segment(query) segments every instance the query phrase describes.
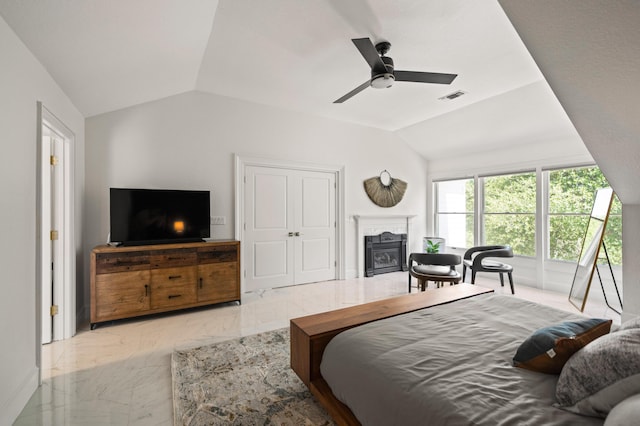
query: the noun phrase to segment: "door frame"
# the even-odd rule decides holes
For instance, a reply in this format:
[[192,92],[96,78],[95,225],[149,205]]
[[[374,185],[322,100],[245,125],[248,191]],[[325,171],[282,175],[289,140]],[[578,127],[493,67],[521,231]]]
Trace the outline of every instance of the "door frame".
[[[70,338],[76,333],[76,299],[75,238],[74,219],[75,191],[74,162],[75,156],[75,134],[39,101],[37,105],[38,127],[37,131],[36,204],[37,219],[36,228],[36,330],[37,348],[42,345],[42,336],[43,294],[43,258],[43,243],[45,235],[50,231],[43,229],[43,217],[50,214],[48,206],[44,199],[45,194],[42,187],[42,178],[46,166],[43,162],[43,124],[51,127],[63,136],[62,181],[62,189],[63,215],[62,222],[64,232],[60,233],[62,240],[62,250],[63,254],[62,267],[63,281],[60,286],[62,294],[57,295],[62,323],[60,335],[52,337],[52,341]],[[36,356],[40,368],[41,358],[39,349]]]
[[245,187],[244,183],[246,167],[250,166],[279,168],[293,170],[322,172],[335,174],[336,182],[336,255],[336,279],[341,280],[345,279],[346,263],[345,236],[345,166],[331,165],[272,159],[249,157],[234,154],[235,169],[234,173],[235,195],[235,214],[234,239],[241,241],[241,293],[245,293],[245,260],[244,251],[246,246],[244,229],[245,217]]

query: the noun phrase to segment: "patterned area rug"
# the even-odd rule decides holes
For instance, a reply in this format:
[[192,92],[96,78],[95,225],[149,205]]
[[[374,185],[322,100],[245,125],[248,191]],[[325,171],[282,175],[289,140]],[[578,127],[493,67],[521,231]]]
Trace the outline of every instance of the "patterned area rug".
[[171,362],[173,388],[174,424],[191,426],[208,425],[334,425],[325,410],[320,406],[290,367],[289,352],[290,348],[289,329],[277,330],[187,350],[174,351]]

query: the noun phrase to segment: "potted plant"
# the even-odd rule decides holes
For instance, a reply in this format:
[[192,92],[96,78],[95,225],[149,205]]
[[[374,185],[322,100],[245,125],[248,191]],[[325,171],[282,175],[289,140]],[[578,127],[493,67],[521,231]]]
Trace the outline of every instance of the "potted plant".
[[427,253],[439,253],[440,251],[440,246],[441,242],[435,242],[435,243],[431,240],[427,240],[426,243],[427,243],[425,248]]

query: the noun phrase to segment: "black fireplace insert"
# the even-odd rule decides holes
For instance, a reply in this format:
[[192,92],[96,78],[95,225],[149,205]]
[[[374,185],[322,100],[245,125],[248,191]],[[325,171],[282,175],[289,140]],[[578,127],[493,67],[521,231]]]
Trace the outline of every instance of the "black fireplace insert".
[[380,274],[399,271],[408,271],[406,260],[407,258],[406,246],[407,242],[407,234],[395,234],[388,232],[383,232],[382,234],[371,236],[365,236],[365,276],[369,277]]

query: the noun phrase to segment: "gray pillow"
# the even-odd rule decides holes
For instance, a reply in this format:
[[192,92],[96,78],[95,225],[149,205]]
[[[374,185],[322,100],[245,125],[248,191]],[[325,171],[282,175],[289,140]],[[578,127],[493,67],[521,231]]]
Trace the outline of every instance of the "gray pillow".
[[564,366],[559,377],[556,388],[557,407],[579,414],[598,417],[605,417],[614,406],[628,397],[640,392],[640,328],[635,328],[608,334],[593,341],[577,352],[570,358]]

